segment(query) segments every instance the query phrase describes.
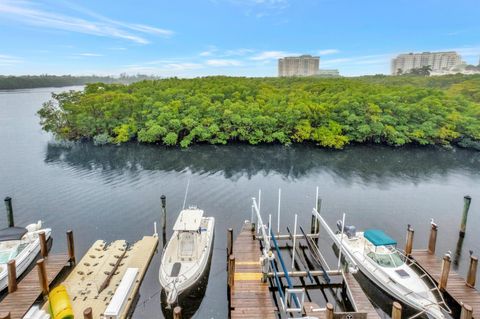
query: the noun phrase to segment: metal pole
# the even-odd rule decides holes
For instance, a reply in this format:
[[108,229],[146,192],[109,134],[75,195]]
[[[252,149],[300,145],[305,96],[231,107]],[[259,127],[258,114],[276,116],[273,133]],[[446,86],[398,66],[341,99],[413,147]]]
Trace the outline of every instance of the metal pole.
[[269,241],[271,237],[270,235],[271,231],[271,223],[272,217],[270,213],[269,215],[268,230],[268,237]]
[[460,231],[459,235],[462,237],[466,236],[465,235],[467,222],[468,214],[471,202],[471,197],[467,195],[465,196],[464,197],[464,205],[462,218],[461,222]]
[[296,242],[297,224],[297,214],[295,214],[294,225],[294,232],[293,241],[292,258],[292,267],[290,268],[294,269],[295,257],[296,246]]
[[[316,190],[316,209],[318,213],[319,211],[319,188],[317,185]],[[314,233],[317,233],[318,227],[317,223],[317,219],[315,217]]]
[[343,244],[343,240],[345,225],[345,213],[343,213],[342,224],[342,230],[340,238],[340,242],[339,257],[338,262],[337,269],[340,269],[342,253]]
[[6,197],[4,200],[6,208],[7,214],[8,227],[14,227],[14,218],[12,205],[12,201],[11,197]]
[[278,194],[278,203],[277,220],[277,234],[281,233],[280,232],[280,220],[281,204],[281,190],[279,187]]

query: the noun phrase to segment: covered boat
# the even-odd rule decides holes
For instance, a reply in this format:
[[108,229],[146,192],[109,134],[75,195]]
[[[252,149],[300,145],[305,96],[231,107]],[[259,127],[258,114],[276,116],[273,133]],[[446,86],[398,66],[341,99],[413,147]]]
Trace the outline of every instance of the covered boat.
[[13,259],[16,263],[16,273],[18,279],[22,274],[35,259],[40,251],[40,247],[39,232],[45,232],[46,238],[48,240],[51,234],[51,229],[47,228],[42,228],[42,222],[39,221],[35,224],[31,224],[24,228],[22,227],[11,227],[0,229],[0,291],[6,288],[8,283],[8,274],[7,263]]
[[341,230],[336,236],[336,244],[342,247],[343,252],[356,266],[368,278],[392,297],[419,311],[419,314],[424,314],[434,318],[446,318],[445,312],[450,313],[450,309],[446,306],[441,293],[432,279],[423,270],[396,248],[397,242],[381,230],[375,229],[370,229],[363,232],[355,232],[355,226],[341,227],[342,224],[340,220],[337,227]]
[[214,234],[214,217],[203,217],[204,211],[193,207],[181,211],[173,228],[173,234],[164,250],[160,267],[159,276],[159,280],[161,285],[164,289],[167,296],[167,303],[172,304],[176,302],[179,295],[187,290],[197,282],[204,272],[209,262],[213,244]]

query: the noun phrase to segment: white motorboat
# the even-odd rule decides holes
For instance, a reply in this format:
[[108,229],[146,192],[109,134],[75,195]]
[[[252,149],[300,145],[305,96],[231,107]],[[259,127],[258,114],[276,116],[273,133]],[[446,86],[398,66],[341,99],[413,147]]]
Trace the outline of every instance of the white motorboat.
[[160,267],[159,276],[159,280],[161,285],[164,289],[167,296],[167,303],[172,304],[176,302],[179,295],[195,284],[201,277],[205,270],[210,259],[213,244],[214,234],[214,217],[203,217],[203,211],[195,207],[191,207],[181,211],[173,228],[173,234],[164,250]]
[[16,263],[16,273],[18,279],[22,274],[29,266],[33,262],[40,251],[40,247],[39,232],[45,232],[46,238],[48,240],[51,234],[51,229],[47,228],[42,228],[42,222],[38,220],[38,223],[29,225],[24,228],[22,227],[11,227],[0,230],[0,291],[6,288],[8,283],[8,273],[7,264],[10,260],[14,259]]
[[347,258],[353,261],[356,267],[368,278],[392,297],[417,310],[422,314],[438,319],[446,318],[445,313],[451,313],[450,309],[446,305],[438,288],[430,277],[410,259],[396,248],[396,241],[380,230],[372,229],[357,233],[354,226],[342,227],[341,220],[337,224],[340,231],[336,236],[336,245],[343,247],[342,251]]

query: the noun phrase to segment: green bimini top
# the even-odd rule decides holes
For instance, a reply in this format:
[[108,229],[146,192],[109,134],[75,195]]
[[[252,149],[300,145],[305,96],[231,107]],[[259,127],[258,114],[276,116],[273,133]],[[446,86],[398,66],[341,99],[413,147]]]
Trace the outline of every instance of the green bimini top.
[[392,245],[396,246],[397,242],[386,234],[381,230],[375,229],[369,229],[364,232],[364,237],[368,240],[375,246],[385,246]]

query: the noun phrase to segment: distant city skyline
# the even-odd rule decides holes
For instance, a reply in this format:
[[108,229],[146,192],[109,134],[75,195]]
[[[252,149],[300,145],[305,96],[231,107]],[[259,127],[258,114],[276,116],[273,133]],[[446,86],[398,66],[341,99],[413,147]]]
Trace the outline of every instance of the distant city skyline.
[[[0,0],[0,75],[38,74],[117,75],[121,73],[187,77],[218,75],[243,76],[276,76],[278,58],[305,54],[320,56],[322,69],[338,69],[342,75],[390,74],[391,59],[402,53],[432,51],[455,51],[469,64],[478,65],[480,53],[480,23],[477,16],[480,6],[476,0],[458,0],[454,5],[444,0],[405,1],[401,3],[376,0],[369,1],[287,0],[220,0],[160,1],[148,0],[111,2],[91,0]],[[398,7],[409,7],[406,12]]]

